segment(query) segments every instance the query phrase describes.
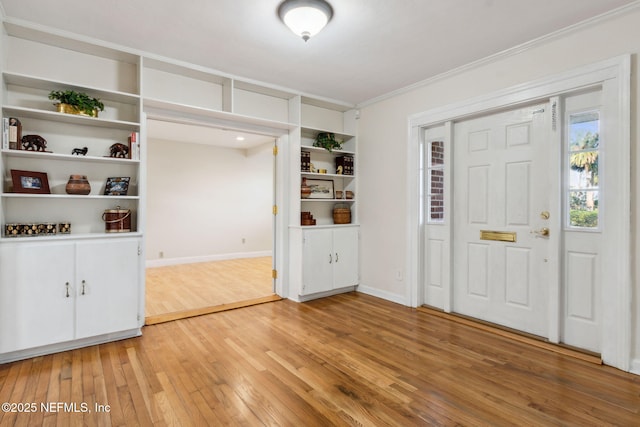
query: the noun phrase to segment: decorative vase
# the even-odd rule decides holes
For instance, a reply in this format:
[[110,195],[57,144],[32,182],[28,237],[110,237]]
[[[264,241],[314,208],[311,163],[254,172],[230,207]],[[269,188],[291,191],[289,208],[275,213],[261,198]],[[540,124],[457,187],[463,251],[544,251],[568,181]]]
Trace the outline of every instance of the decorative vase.
[[68,114],[80,115],[92,117],[98,117],[98,109],[94,109],[92,114],[88,114],[72,105],[63,103],[56,104],[57,112]]
[[76,195],[88,195],[91,190],[90,184],[86,176],[82,175],[70,175],[68,182],[65,189],[67,194]]
[[303,178],[302,180],[301,191],[301,198],[309,198],[311,194],[311,188],[307,185],[306,178]]

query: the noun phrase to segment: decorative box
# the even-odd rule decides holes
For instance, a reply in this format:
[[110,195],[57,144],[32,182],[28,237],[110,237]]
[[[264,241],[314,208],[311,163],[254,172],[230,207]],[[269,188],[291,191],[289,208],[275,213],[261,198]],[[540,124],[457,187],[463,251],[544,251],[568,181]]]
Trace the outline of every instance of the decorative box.
[[6,237],[17,237],[21,234],[21,230],[22,226],[21,224],[5,224],[4,231],[5,238]]
[[38,224],[23,224],[22,227],[22,233],[20,233],[24,236],[36,236],[40,233],[39,232]]
[[56,224],[54,223],[41,223],[43,224],[38,224],[38,233],[41,235],[55,235],[57,232]]

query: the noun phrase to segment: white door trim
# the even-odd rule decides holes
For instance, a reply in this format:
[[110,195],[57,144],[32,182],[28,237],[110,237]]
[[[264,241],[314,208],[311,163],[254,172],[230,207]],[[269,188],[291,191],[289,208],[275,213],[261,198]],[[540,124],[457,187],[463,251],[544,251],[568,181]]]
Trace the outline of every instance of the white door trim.
[[[607,235],[601,252],[608,255],[603,264],[603,277],[607,277],[610,285],[602,295],[603,317],[602,358],[604,363],[629,372],[631,361],[632,312],[631,266],[630,261],[631,248],[630,187],[630,109],[631,59],[628,54],[545,78],[491,93],[487,95],[437,108],[410,116],[408,121],[409,131],[407,182],[409,192],[408,203],[409,220],[407,226],[407,250],[408,256],[406,269],[409,282],[408,295],[411,306],[416,307],[424,303],[421,266],[422,258],[420,213],[420,172],[419,146],[423,142],[424,128],[495,110],[546,99],[582,88],[600,85],[614,94],[615,102],[608,106],[609,130],[619,145],[615,153],[607,153],[616,157],[615,162],[621,166],[614,171],[617,188],[615,199],[616,211],[608,210]],[[445,284],[450,291],[451,283]]]

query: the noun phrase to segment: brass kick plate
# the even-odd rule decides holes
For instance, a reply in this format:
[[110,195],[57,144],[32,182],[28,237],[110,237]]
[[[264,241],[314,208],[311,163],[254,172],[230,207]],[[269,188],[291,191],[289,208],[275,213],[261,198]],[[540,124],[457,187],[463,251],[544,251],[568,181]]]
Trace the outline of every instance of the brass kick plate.
[[499,241],[510,242],[516,242],[516,232],[502,232],[498,231],[480,230],[480,239],[483,240]]

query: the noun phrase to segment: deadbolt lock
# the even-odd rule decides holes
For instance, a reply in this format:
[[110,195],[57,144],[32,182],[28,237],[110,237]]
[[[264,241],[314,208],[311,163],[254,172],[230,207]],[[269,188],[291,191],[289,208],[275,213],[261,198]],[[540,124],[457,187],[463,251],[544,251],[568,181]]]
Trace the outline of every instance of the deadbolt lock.
[[543,211],[540,213],[540,217],[545,220],[548,220],[550,217],[550,213],[547,211]]

